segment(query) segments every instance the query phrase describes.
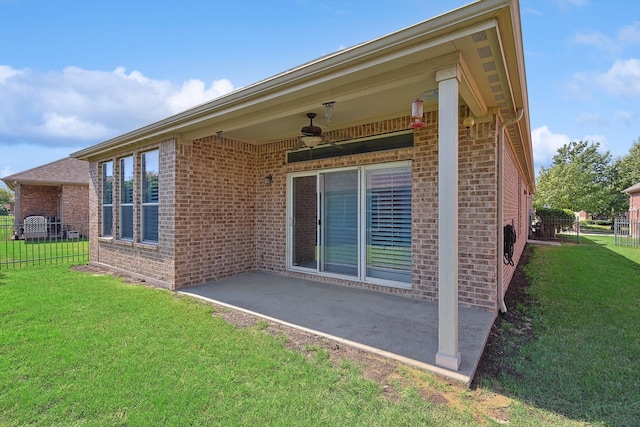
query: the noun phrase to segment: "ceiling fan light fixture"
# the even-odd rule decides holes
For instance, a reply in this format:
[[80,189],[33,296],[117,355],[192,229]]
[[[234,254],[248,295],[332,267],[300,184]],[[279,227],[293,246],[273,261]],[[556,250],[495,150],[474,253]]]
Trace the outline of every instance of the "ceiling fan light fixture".
[[323,140],[322,136],[306,135],[301,138],[301,139],[305,146],[309,148],[313,148],[319,145]]

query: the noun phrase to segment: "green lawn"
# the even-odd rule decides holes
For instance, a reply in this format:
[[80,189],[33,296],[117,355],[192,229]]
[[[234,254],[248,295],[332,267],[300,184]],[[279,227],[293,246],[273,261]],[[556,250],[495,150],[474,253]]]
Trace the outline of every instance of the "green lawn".
[[[527,307],[514,307],[530,319],[538,340],[525,345],[518,354],[511,355],[508,363],[517,374],[503,375],[501,385],[492,384],[495,389],[527,404],[573,419],[601,425],[631,426],[640,424],[640,249],[617,247],[613,245],[613,236],[582,236],[580,245],[546,246],[534,246],[532,258],[525,270],[532,282],[528,292],[539,304]],[[505,334],[509,333],[509,324],[505,323]]]
[[0,216],[0,270],[8,268],[20,267],[30,265],[36,265],[74,262],[79,263],[87,262],[89,246],[87,238],[73,239],[56,238],[50,239],[46,238],[30,240],[13,240],[14,226],[14,216]]
[[317,426],[358,425],[365,426],[468,425],[473,423],[473,414],[467,410],[451,411],[445,406],[426,401],[412,388],[402,389],[396,402],[386,398],[381,385],[365,379],[354,364],[345,362],[334,368],[322,352],[310,362],[304,355],[284,347],[284,337],[273,336],[259,328],[239,329],[212,315],[212,306],[164,290],[125,284],[113,277],[73,272],[63,265],[0,271],[0,425],[122,425]]
[[215,315],[213,306],[164,290],[124,283],[121,279],[72,271],[63,264],[0,271],[0,425],[177,426],[189,425],[226,426],[461,426],[509,424],[519,426],[560,425],[634,425],[640,415],[640,250],[612,247],[612,237],[588,237],[578,245],[536,247],[526,269],[533,282],[529,291],[541,304],[509,308],[528,311],[538,339],[523,346],[519,353],[504,353],[518,375],[502,377],[499,382],[482,381],[474,391],[426,373],[399,367],[385,379],[398,393],[390,393],[386,384],[365,379],[363,366],[347,361],[333,365],[322,349],[313,357],[286,348],[287,336],[269,334],[264,323],[240,330]]

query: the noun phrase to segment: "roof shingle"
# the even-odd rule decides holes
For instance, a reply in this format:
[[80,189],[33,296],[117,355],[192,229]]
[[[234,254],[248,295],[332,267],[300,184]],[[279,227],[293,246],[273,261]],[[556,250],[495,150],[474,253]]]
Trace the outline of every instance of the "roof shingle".
[[15,183],[38,185],[53,185],[68,184],[89,185],[89,162],[71,157],[67,157],[50,163],[8,176],[1,178],[11,190],[15,190]]

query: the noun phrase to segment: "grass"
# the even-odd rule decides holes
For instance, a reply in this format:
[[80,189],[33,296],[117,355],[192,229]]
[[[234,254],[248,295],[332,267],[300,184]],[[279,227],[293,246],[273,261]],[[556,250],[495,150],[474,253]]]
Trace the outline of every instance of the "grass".
[[0,270],[10,267],[20,267],[26,265],[39,265],[53,263],[63,263],[74,262],[79,263],[88,261],[89,244],[87,238],[73,239],[56,238],[52,239],[44,238],[32,240],[13,240],[14,226],[14,216],[0,216]]
[[361,425],[470,425],[474,416],[468,411],[449,411],[447,407],[427,402],[410,388],[403,390],[397,402],[387,400],[380,385],[365,379],[355,365],[346,362],[335,368],[323,354],[309,361],[304,355],[284,348],[283,339],[261,331],[264,326],[239,330],[212,314],[212,306],[162,290],[125,284],[111,276],[95,276],[70,271],[67,265],[55,265],[0,272],[0,426],[32,425],[272,425],[276,426]]
[[582,236],[580,245],[534,247],[532,259],[525,270],[531,281],[528,293],[540,304],[527,307],[519,307],[532,321],[537,340],[523,347],[519,354],[511,356],[508,362],[517,374],[503,376],[499,390],[525,403],[572,419],[596,424],[626,426],[637,425],[640,419],[640,250],[613,246],[613,236]]
[[[635,425],[640,417],[640,250],[614,247],[612,236],[583,237],[579,245],[536,247],[526,270],[532,281],[529,292],[540,304],[517,306],[531,318],[538,339],[525,344],[519,352],[504,352],[516,375],[504,375],[499,382],[482,382],[473,391],[423,372],[401,368],[390,381],[399,392],[390,399],[381,384],[364,378],[362,367],[346,360],[335,366],[324,348],[310,343],[305,350],[316,355],[312,357],[285,348],[286,337],[268,334],[266,321],[242,330],[213,315],[210,305],[163,290],[124,283],[118,278],[71,271],[66,264],[0,271],[0,426],[44,425],[87,426],[143,425],[396,426],[434,425],[439,426],[499,425],[505,422],[519,426],[560,425]],[[433,400],[424,396],[445,396]]]

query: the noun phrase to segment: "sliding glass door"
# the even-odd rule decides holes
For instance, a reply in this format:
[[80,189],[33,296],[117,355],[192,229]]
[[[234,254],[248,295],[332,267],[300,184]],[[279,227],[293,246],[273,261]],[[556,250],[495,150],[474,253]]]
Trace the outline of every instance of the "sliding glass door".
[[291,189],[293,194],[292,214],[293,237],[290,241],[292,260],[291,265],[304,268],[317,269],[317,242],[318,234],[317,201],[318,197],[317,190],[317,180],[315,175],[293,178]]
[[320,212],[321,261],[320,270],[335,273],[353,276],[358,276],[358,169],[338,172],[322,173],[318,175],[321,182],[321,191],[322,208]]
[[367,207],[366,220],[366,276],[373,278],[410,283],[411,279],[411,172],[409,167],[381,168],[366,171],[366,203]]
[[390,164],[376,165],[356,168],[310,172],[292,175],[289,180],[288,191],[288,268],[335,276],[392,286],[409,287],[411,282],[411,169],[409,161]]

